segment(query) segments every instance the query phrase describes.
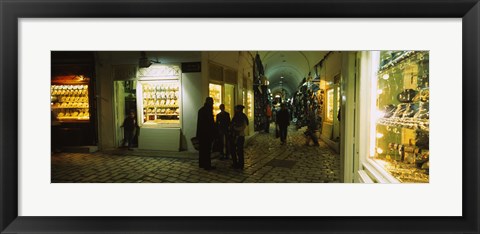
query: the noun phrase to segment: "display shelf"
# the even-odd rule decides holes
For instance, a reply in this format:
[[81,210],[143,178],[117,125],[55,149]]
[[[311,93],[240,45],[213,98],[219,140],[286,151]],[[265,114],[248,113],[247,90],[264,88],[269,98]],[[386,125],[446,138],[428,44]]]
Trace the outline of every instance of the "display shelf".
[[428,52],[420,51],[390,51],[381,53],[382,65],[378,72],[373,92],[376,97],[376,113],[371,113],[377,117],[372,119],[375,127],[371,135],[375,142],[371,159],[383,168],[389,174],[399,181],[405,183],[429,183],[429,89],[428,85],[429,81]]
[[81,106],[75,107],[61,107],[53,106],[50,108],[55,109],[89,109],[89,107],[82,107],[84,106],[80,107]]
[[89,116],[85,117],[58,117],[59,120],[88,120],[89,118]]
[[377,124],[379,124],[387,126],[399,127],[413,129],[417,130],[417,129],[425,131],[429,131],[429,121],[428,119],[424,120],[420,120],[412,118],[380,118],[377,122]]
[[88,85],[84,84],[52,84],[51,87],[51,109],[54,115],[58,121],[69,121],[73,120],[84,121],[88,121],[90,118],[89,108]]
[[[180,123],[180,83],[176,80],[156,80],[152,81],[140,81],[141,88],[142,106],[142,118],[144,124],[153,124],[158,127],[168,127],[172,124],[176,124],[175,127],[178,127]],[[167,122],[169,125],[165,125]]]
[[429,169],[422,169],[418,168],[413,164],[409,164],[399,161],[390,160],[390,161],[378,159],[373,160],[381,166],[401,183],[429,183]]

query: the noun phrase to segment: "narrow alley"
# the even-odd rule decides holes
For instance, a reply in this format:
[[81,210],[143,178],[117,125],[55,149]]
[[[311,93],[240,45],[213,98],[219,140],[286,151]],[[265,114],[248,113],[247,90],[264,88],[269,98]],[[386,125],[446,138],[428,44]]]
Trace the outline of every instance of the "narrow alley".
[[275,138],[274,128],[272,124],[270,133],[259,133],[252,138],[245,147],[245,167],[244,171],[231,168],[232,160],[220,160],[213,155],[212,164],[216,166],[216,170],[206,171],[198,167],[198,153],[165,153],[165,157],[159,153],[149,152],[119,150],[90,153],[58,153],[52,155],[52,183],[59,183],[337,183],[341,182],[339,178],[339,156],[324,143],[320,140],[320,146],[305,146],[304,128],[297,130],[291,125],[288,132],[287,145],[281,145],[280,140]]

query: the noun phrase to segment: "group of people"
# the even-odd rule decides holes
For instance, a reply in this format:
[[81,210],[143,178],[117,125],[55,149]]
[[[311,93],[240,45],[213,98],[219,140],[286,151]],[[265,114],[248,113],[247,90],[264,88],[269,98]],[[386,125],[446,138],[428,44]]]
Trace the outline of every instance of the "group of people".
[[[280,110],[276,114],[276,133],[280,139],[282,145],[286,144],[287,135],[288,131],[288,127],[290,124],[291,116],[289,111],[283,102],[280,106]],[[306,145],[308,145],[311,140],[315,146],[319,145],[318,139],[316,135],[318,128],[318,122],[316,116],[313,112],[308,116],[307,123],[307,129],[304,134],[306,138]]]
[[[203,106],[198,110],[197,129],[196,136],[199,141],[199,167],[208,170],[212,170],[216,168],[211,165],[211,156],[213,143],[216,142],[220,152],[220,159],[229,159],[230,155],[233,162],[233,169],[244,169],[244,154],[245,130],[249,124],[247,116],[243,113],[244,105],[236,105],[234,115],[232,120],[229,113],[225,111],[225,104],[219,104],[220,112],[216,116],[216,122],[213,113],[213,107],[214,103],[213,98],[207,97]],[[280,139],[282,145],[286,145],[287,134],[291,116],[284,103],[281,103],[281,108],[276,114],[275,118],[276,128],[276,133]],[[129,115],[124,121],[122,125],[125,131],[125,138],[124,143],[131,149],[136,131],[138,131],[138,124],[136,120],[134,111],[131,111]],[[317,147],[319,144],[315,133],[317,129],[317,122],[313,112],[308,119],[307,131],[305,133],[307,140],[306,144],[308,145],[311,139]],[[271,117],[271,109],[269,114]],[[267,107],[267,113],[269,112]]]
[[243,113],[244,105],[235,105],[235,112],[233,117],[230,121],[230,115],[227,111],[226,113],[224,103],[219,106],[221,111],[216,116],[216,122],[213,113],[213,107],[214,103],[213,98],[207,96],[204,106],[198,110],[197,129],[196,137],[199,141],[199,167],[208,170],[212,170],[216,168],[211,165],[211,157],[212,147],[214,140],[218,141],[221,152],[221,159],[227,159],[231,156],[233,163],[233,168],[238,169],[244,169],[244,153],[245,131],[248,125],[248,117]]

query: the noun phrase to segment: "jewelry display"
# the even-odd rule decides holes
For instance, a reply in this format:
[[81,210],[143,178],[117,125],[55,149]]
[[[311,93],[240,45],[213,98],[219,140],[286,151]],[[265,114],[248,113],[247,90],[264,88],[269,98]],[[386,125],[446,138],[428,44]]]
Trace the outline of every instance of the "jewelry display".
[[380,68],[377,75],[377,107],[380,114],[376,121],[376,131],[375,154],[372,158],[383,166],[385,170],[401,182],[414,183],[429,183],[429,85],[429,57],[427,51],[383,51],[380,56]]

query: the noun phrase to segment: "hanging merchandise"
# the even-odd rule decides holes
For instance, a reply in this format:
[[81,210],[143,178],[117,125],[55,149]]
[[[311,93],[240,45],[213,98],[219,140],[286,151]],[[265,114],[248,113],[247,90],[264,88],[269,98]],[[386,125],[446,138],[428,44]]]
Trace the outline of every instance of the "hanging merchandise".
[[[264,67],[260,58],[260,55],[257,53],[254,60],[253,72],[254,76],[253,89],[253,109],[254,127],[254,131],[259,131],[263,130],[267,131],[269,124],[269,119],[266,114],[267,104],[269,104],[268,80],[264,72]],[[251,93],[247,100],[251,104],[252,100]]]
[[267,105],[269,104],[269,100],[268,87],[265,85],[254,85],[254,130],[257,131],[266,130],[267,126],[265,125],[269,125],[269,119],[267,116]]

